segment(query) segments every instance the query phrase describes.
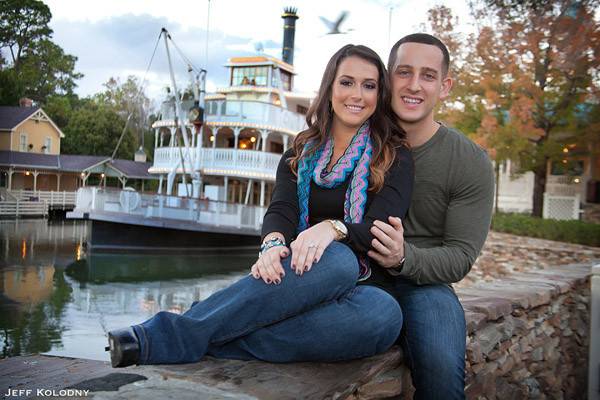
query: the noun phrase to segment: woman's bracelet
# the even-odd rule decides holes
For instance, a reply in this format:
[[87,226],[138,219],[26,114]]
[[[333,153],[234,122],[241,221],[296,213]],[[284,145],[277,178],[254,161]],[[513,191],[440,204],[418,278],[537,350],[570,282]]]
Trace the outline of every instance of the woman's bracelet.
[[261,245],[259,255],[260,256],[269,249],[273,247],[284,246],[286,246],[285,241],[278,237],[272,237],[272,238],[265,240]]

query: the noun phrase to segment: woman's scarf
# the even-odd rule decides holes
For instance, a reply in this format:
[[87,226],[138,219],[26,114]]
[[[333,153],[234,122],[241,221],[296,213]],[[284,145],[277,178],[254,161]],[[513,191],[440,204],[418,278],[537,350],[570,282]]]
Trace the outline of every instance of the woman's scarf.
[[[372,153],[369,122],[367,121],[360,127],[342,156],[328,172],[326,168],[330,161],[333,153],[333,139],[330,134],[325,143],[310,155],[301,157],[298,168],[297,192],[299,203],[299,215],[298,234],[309,227],[309,210],[308,206],[310,194],[311,180],[321,187],[330,189],[339,186],[350,176],[350,182],[345,194],[344,211],[344,221],[348,223],[360,223],[363,219],[367,197],[367,191],[369,184],[368,180],[370,173],[369,169]],[[361,278],[366,279],[370,272],[366,257],[360,257]],[[307,154],[314,144],[314,140],[304,145],[303,154]]]

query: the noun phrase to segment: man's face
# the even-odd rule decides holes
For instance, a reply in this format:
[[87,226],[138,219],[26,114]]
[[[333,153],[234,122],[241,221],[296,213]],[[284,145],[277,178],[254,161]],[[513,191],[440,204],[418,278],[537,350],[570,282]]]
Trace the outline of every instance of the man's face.
[[398,47],[395,65],[390,72],[392,85],[392,107],[401,122],[410,123],[417,123],[427,119],[433,120],[433,110],[438,100],[447,97],[452,83],[451,79],[443,75],[443,55],[441,50],[435,46],[421,43],[404,43]]

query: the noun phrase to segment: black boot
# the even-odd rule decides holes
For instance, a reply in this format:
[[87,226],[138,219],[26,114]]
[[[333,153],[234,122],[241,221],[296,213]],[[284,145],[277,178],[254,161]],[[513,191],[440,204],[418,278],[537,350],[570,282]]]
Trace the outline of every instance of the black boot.
[[132,327],[122,329],[114,330],[109,332],[108,335],[109,346],[105,348],[106,351],[110,351],[111,363],[113,368],[125,367],[139,363],[140,351],[140,346],[136,335]]

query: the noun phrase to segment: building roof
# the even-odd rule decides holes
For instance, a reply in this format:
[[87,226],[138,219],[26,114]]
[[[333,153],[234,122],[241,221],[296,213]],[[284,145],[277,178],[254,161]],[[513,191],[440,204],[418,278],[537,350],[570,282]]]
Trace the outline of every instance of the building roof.
[[129,178],[140,179],[157,179],[154,175],[149,174],[148,171],[152,164],[147,162],[142,163],[129,160],[116,159],[109,163],[109,164]]
[[287,63],[274,57],[266,56],[248,56],[244,57],[234,57],[229,59],[225,65],[226,67],[243,66],[276,65],[289,72],[294,74],[294,69],[293,65]]
[[22,152],[12,151],[0,150],[0,165],[16,166],[21,167],[30,168],[59,169],[58,155],[53,155],[37,153]]
[[110,157],[104,156],[75,155],[59,155],[60,167],[61,171],[67,171],[80,172],[110,159]]
[[101,167],[103,164],[114,169],[127,178],[140,179],[157,179],[154,175],[149,174],[148,171],[152,164],[147,162],[143,163],[130,160],[115,159],[111,161],[109,156],[70,155],[56,155],[0,150],[0,166],[8,166],[33,169],[55,170],[57,172],[80,172],[89,171],[95,168]]
[[11,130],[38,110],[39,110],[39,107],[24,107],[4,106],[0,106],[0,130]]

